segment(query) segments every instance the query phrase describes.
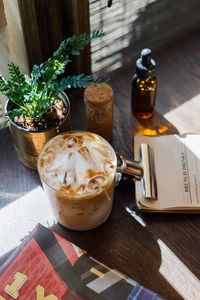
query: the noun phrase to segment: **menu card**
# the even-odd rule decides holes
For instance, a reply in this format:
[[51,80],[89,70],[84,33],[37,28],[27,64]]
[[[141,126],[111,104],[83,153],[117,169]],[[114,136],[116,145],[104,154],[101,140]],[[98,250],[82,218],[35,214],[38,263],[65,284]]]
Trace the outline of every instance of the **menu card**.
[[109,268],[104,264],[91,256],[83,250],[62,237],[39,224],[38,224],[34,230],[24,241],[21,245],[5,263],[0,269],[0,300],[9,300],[13,299],[28,300],[81,300],[85,299],[94,300],[103,300],[107,299],[112,300],[120,300],[124,299],[131,300],[135,299],[142,300],[161,300],[161,298],[154,292],[146,288],[127,276],[114,269]]
[[136,202],[139,209],[151,212],[181,212],[200,213],[200,135],[194,134],[180,135],[153,136],[135,136],[134,143],[135,160],[140,160],[140,144],[145,143],[149,144],[154,157],[154,164],[157,189],[157,199],[145,198],[143,195],[141,181],[136,181]]

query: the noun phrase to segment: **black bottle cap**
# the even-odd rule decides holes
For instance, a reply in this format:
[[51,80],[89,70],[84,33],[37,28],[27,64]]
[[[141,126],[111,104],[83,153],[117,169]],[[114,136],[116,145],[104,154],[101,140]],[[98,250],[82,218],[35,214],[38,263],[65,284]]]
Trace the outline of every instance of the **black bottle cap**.
[[146,48],[141,51],[141,56],[136,62],[136,74],[141,77],[144,78],[146,78],[152,76],[154,73],[156,64],[154,60],[151,57],[152,52],[150,49]]

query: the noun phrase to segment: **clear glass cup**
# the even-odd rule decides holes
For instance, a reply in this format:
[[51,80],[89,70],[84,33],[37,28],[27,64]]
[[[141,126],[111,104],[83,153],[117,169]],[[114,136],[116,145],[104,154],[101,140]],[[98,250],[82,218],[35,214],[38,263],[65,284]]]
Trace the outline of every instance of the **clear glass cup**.
[[87,230],[92,229],[102,224],[109,216],[112,211],[117,161],[116,155],[114,150],[106,140],[96,134],[82,131],[75,131],[61,134],[55,137],[45,144],[39,155],[37,164],[38,170],[43,186],[51,205],[55,217],[60,224],[70,229],[77,230]]

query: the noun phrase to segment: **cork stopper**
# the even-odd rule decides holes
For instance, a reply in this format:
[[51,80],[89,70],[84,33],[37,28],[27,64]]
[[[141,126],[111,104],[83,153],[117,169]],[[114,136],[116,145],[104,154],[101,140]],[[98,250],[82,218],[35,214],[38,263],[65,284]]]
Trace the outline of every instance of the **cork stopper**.
[[84,93],[84,97],[90,102],[97,105],[100,104],[104,104],[112,100],[113,95],[113,91],[111,87],[107,84],[105,83],[101,83],[103,84],[95,85],[90,85],[85,89]]

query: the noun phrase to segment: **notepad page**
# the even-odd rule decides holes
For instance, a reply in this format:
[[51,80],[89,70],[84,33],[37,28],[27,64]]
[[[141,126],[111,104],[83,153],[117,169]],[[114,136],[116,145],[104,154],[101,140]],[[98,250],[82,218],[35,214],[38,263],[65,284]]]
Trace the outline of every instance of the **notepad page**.
[[194,209],[200,209],[200,135],[190,134],[184,136],[172,135],[160,136],[156,137],[144,136],[135,136],[134,142],[135,160],[140,160],[140,144],[145,143],[149,144],[153,150],[155,165],[155,170],[157,185],[157,190],[158,196],[157,200],[148,199],[144,198],[142,190],[141,182],[136,182],[136,200],[140,208],[144,207],[155,210],[171,209],[176,209],[180,208],[185,209],[189,208]]

